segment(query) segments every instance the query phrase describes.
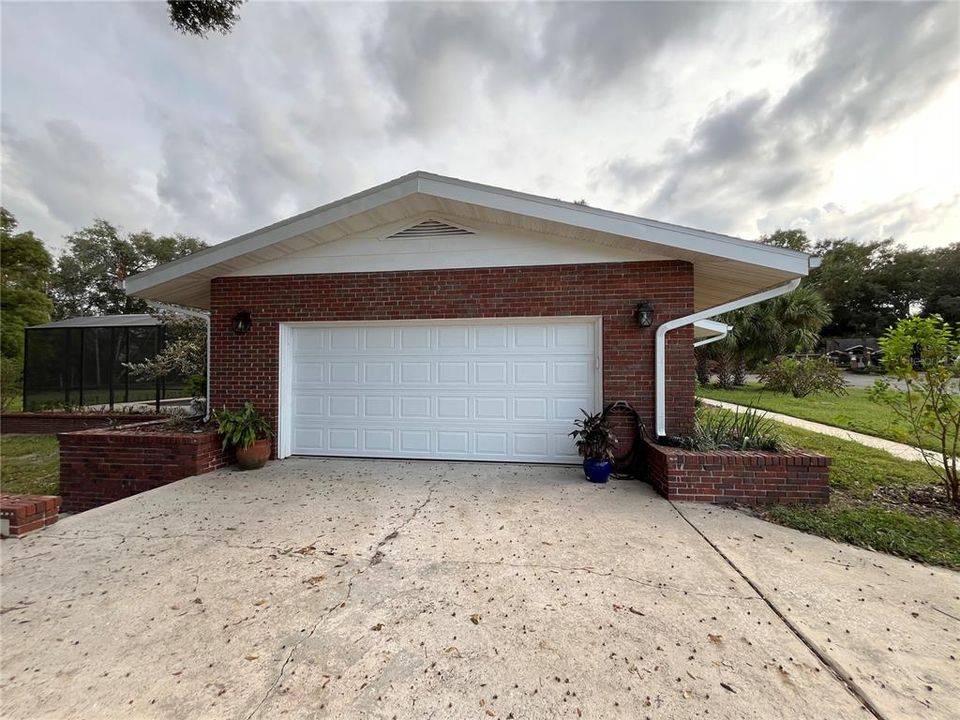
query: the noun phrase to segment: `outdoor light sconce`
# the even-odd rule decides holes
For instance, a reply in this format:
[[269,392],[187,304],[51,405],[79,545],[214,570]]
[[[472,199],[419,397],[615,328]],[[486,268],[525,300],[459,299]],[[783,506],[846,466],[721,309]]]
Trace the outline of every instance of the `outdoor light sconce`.
[[634,311],[634,315],[640,327],[647,327],[651,326],[653,319],[653,306],[648,302],[642,301],[637,304]]
[[240,335],[249,332],[252,327],[252,318],[250,312],[243,309],[235,314],[232,319],[232,326],[235,334]]

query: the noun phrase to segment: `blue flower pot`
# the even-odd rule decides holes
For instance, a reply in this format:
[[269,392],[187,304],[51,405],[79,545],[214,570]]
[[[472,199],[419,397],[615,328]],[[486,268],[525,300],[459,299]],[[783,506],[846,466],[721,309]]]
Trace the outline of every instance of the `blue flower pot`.
[[591,458],[584,459],[583,467],[587,480],[594,483],[607,483],[614,464],[611,461],[599,460]]

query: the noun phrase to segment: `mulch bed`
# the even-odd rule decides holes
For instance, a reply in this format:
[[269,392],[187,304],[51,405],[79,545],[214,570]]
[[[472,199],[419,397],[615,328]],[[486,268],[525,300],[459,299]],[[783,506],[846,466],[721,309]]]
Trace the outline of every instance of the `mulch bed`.
[[878,487],[874,492],[871,499],[873,503],[881,505],[889,509],[899,510],[914,515],[924,517],[934,516],[947,520],[960,521],[960,506],[949,503],[947,499],[945,489],[941,486],[936,485],[922,486],[911,486],[894,485]]

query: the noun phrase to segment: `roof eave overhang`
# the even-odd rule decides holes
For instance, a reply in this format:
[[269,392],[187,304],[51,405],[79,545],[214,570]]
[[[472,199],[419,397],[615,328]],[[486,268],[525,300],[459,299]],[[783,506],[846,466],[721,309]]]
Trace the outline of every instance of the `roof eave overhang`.
[[[421,172],[417,172],[241,236],[199,252],[126,279],[125,287],[128,294],[165,301],[168,288],[159,288],[169,283],[190,284],[188,277],[196,273],[196,284],[207,285],[216,274],[216,266],[303,234],[308,233],[417,193],[445,200],[472,204],[506,213],[524,216],[632,239],[652,245],[683,260],[723,260],[763,269],[788,279],[808,275],[812,258],[807,254],[732,237],[613,212]],[[204,306],[198,299],[206,292],[196,292],[197,307]]]

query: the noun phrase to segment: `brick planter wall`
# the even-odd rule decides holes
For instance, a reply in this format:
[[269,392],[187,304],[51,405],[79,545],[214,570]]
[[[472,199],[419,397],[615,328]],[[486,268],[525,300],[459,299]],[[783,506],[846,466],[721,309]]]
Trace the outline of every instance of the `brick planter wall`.
[[22,413],[3,413],[0,417],[0,434],[56,434],[96,428],[110,427],[119,424],[125,425],[158,419],[158,414],[106,413],[26,412]]
[[645,456],[650,481],[663,496],[671,500],[680,500],[710,502],[765,503],[783,503],[787,504],[808,503],[821,504],[829,501],[829,457],[798,451],[784,453],[725,451],[701,452],[657,445],[646,441]]
[[171,431],[157,432],[140,432],[133,426],[120,429],[98,429],[60,434],[60,487],[64,511],[74,512],[93,508],[191,476],[205,473],[226,466],[232,459],[221,448],[221,441],[215,432],[192,433]]
[[55,496],[20,494],[2,494],[0,498],[0,537],[20,537],[53,524],[58,520],[58,516],[61,505],[61,497]]
[[[299,321],[344,321],[582,316],[602,316],[603,401],[625,400],[635,407],[649,428],[653,422],[654,335],[657,324],[693,312],[693,267],[682,261],[624,263],[275,276],[221,277],[211,280],[211,390],[213,407],[238,407],[248,399],[270,420],[275,430],[278,409],[279,323]],[[667,336],[667,420],[669,432],[679,434],[691,431],[694,406],[694,364],[692,327],[678,329]],[[653,327],[639,328],[633,316],[635,304],[644,299],[654,305]],[[238,310],[249,310],[253,320],[252,331],[238,336],[232,330],[231,319]]]

